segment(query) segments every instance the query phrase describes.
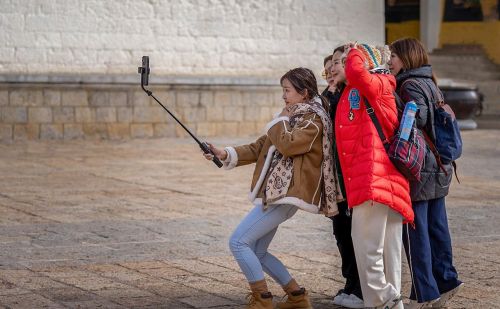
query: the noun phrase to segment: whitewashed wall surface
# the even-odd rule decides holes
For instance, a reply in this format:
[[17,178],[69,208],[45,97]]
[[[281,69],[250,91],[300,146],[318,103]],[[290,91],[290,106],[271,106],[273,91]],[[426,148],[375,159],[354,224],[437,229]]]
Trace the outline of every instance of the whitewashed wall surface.
[[383,0],[377,0],[217,0],[0,0],[0,74],[134,74],[142,55],[150,55],[152,68],[157,75],[170,76],[243,76],[279,78],[287,69],[299,66],[309,67],[317,73],[321,72],[322,58],[341,42],[352,40],[379,43],[384,41]]
[[187,135],[159,105],[141,90],[137,70],[143,55],[150,55],[152,74],[150,78],[154,94],[196,134],[201,137],[230,136],[246,136],[260,134],[265,125],[283,106],[279,78],[289,69],[300,66],[310,68],[315,72],[320,84],[325,84],[320,77],[324,57],[340,44],[351,40],[381,44],[384,40],[384,6],[381,0],[139,0],[0,0],[0,143],[36,139],[74,139],[87,138],[110,139],[182,137]]

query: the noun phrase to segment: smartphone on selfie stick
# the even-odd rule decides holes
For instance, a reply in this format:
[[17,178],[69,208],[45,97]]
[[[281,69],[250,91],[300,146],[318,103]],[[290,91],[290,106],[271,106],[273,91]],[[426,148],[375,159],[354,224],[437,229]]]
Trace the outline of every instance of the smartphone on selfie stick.
[[205,142],[200,142],[200,140],[183,124],[154,96],[150,90],[144,89],[148,84],[149,75],[150,71],[149,64],[149,56],[142,56],[142,66],[138,68],[138,73],[141,74],[141,88],[146,92],[148,96],[150,96],[173,117],[176,122],[197,142],[199,146],[205,154],[209,153],[213,155],[213,159],[212,160],[219,168],[223,166],[222,162],[216,157]]

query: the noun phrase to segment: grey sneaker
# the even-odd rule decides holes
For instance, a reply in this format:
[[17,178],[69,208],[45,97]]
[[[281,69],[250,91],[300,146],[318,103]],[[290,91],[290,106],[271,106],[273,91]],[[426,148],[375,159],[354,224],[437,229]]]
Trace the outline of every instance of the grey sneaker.
[[343,298],[341,302],[341,306],[348,308],[365,308],[363,300],[359,298],[354,294],[350,294]]
[[464,284],[463,282],[455,288],[449,291],[442,294],[441,293],[440,299],[433,304],[432,303],[432,308],[440,308],[445,306],[447,302],[451,299],[463,288]]
[[338,293],[335,297],[334,296],[333,303],[337,305],[342,306],[342,302],[344,298],[349,297],[349,295],[345,293],[341,292],[342,293]]

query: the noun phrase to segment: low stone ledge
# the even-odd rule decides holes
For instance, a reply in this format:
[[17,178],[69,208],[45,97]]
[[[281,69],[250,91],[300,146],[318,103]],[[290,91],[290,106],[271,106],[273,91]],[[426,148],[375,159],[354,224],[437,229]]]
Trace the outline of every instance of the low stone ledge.
[[[49,139],[113,139],[175,137],[185,137],[186,133],[157,102],[143,92],[138,82],[138,76],[67,76],[1,75],[0,80],[0,140],[5,143],[14,140]],[[251,136],[262,132],[261,125],[268,122],[282,107],[281,88],[276,80],[253,78],[205,77],[165,77],[153,79],[148,89],[181,121],[194,133],[202,137],[229,136]]]

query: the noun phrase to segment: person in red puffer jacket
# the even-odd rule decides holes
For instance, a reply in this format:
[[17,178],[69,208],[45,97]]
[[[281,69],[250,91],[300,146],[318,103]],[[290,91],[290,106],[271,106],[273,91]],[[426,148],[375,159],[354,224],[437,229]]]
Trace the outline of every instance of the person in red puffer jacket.
[[399,125],[398,114],[393,93],[396,86],[395,79],[388,70],[382,68],[391,53],[387,49],[383,50],[364,44],[357,45],[352,43],[345,46],[345,52],[340,56],[337,52],[333,56],[334,68],[331,70],[336,82],[346,84],[337,108],[335,124],[335,132],[341,168],[343,172],[349,208],[352,208],[352,237],[358,270],[365,307],[384,308],[403,308],[400,291],[401,283],[402,222],[412,223],[414,218],[410,197],[408,180],[399,172],[389,159],[374,125],[369,116],[364,99],[368,100],[380,122],[385,135],[391,138]]

